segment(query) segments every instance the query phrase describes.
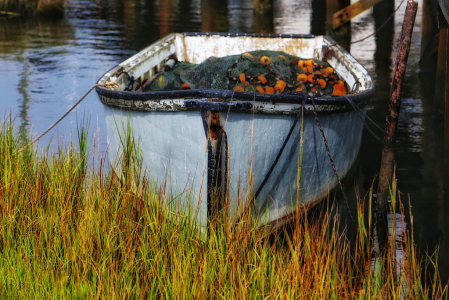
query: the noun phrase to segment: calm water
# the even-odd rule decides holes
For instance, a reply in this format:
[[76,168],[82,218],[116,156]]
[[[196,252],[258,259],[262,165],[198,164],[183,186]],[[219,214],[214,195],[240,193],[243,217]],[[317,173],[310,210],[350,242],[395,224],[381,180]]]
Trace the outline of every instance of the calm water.
[[[44,130],[77,101],[82,94],[90,88],[103,73],[149,44],[171,32],[202,31],[301,33],[324,34],[325,13],[322,0],[304,1],[283,0],[277,1],[273,19],[269,20],[253,17],[252,0],[188,0],[184,1],[118,0],[71,0],[64,17],[58,20],[38,19],[0,19],[0,114],[15,116],[18,129],[31,130],[35,136]],[[445,200],[444,185],[448,185],[443,152],[443,120],[432,117],[432,83],[429,79],[431,73],[420,73],[421,12],[422,1],[416,21],[404,89],[396,155],[398,185],[405,203],[410,198],[414,220],[415,237],[423,251],[433,252],[438,244],[440,248],[440,269],[447,279],[449,267],[449,205]],[[405,3],[390,23],[374,36],[362,42],[350,45],[350,51],[372,74],[376,82],[376,92],[368,107],[368,115],[384,127],[390,81],[405,8]],[[40,148],[51,142],[51,149],[57,149],[58,141],[67,142],[72,134],[76,134],[76,125],[86,116],[90,121],[90,133],[103,152],[107,149],[103,108],[95,93],[91,93],[75,111],[39,142]],[[365,130],[360,153],[359,163],[349,185],[356,181],[362,195],[368,190],[379,168],[381,152],[381,145]],[[351,40],[355,41],[368,35],[378,28],[401,1],[384,1],[351,22]]]

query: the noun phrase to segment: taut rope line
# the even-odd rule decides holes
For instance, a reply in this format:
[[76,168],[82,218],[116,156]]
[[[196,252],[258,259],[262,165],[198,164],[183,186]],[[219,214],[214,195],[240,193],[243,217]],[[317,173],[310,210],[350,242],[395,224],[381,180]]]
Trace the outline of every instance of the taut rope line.
[[102,85],[104,84],[96,84],[91,87],[72,107],[54,123],[41,134],[30,143],[30,145],[35,143],[35,142],[41,138],[52,129],[70,113],[78,104],[82,102],[85,98],[95,87],[99,86],[106,87],[110,85],[117,85],[117,83],[113,82]]

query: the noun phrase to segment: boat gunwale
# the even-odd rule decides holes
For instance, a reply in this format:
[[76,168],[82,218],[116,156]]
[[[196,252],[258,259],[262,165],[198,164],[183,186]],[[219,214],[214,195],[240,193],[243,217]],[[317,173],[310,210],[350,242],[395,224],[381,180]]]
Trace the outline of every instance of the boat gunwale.
[[[316,106],[325,106],[348,107],[349,103],[348,98],[356,104],[364,106],[369,98],[374,94],[375,84],[371,74],[367,72],[367,76],[372,83],[370,88],[358,93],[342,95],[334,95],[310,96],[302,92],[286,94],[265,94],[254,92],[242,92],[230,90],[218,89],[198,89],[166,91],[146,92],[122,91],[111,90],[98,85],[95,89],[98,95],[112,99],[128,101],[150,101],[180,99],[185,99],[187,104],[184,110],[194,110],[201,109],[202,103],[201,99],[220,99],[221,103],[228,103],[239,101],[245,107],[252,106],[255,101],[259,102],[275,104],[279,103],[292,104],[313,104],[314,101]],[[209,32],[185,32],[181,35],[188,36],[205,36],[240,37],[293,38],[302,38],[309,39],[316,38],[316,35],[291,34],[225,33]],[[339,46],[339,51],[355,60],[365,71],[366,69],[350,53],[336,43],[333,39],[328,36],[323,37],[333,44]],[[105,82],[109,77],[120,69],[122,62],[101,76],[97,83]],[[171,34],[146,47],[150,47],[154,44],[159,43],[165,39],[172,40],[176,34]],[[124,61],[130,61],[132,57],[138,57],[140,52]],[[105,105],[116,106],[109,102],[105,104],[101,96],[100,98]],[[354,110],[350,106],[348,110]],[[130,109],[135,105],[130,105]],[[341,60],[337,55],[337,59]]]

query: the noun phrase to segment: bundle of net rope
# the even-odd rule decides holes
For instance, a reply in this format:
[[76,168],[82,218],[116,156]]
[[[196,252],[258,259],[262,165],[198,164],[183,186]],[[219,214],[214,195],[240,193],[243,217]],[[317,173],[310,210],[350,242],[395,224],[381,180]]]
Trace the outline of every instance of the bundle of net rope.
[[244,92],[254,92],[271,94],[280,93],[305,93],[311,96],[317,96],[326,94],[343,95],[347,93],[347,88],[342,80],[326,62],[314,59],[304,59],[279,51],[270,51],[264,50],[247,52],[239,55],[233,55],[225,57],[211,57],[199,64],[193,64],[186,62],[178,62],[168,71],[161,73],[146,87],[144,91],[163,91],[189,89],[226,89]]

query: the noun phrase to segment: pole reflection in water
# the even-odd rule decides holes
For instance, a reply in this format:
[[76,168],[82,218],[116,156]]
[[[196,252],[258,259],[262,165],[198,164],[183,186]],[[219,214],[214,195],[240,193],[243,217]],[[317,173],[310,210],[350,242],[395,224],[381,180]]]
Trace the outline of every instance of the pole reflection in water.
[[253,31],[253,7],[252,0],[228,0],[229,24],[229,31],[233,33],[237,32],[250,33]]
[[228,2],[220,0],[201,0],[201,17],[202,23],[201,32],[225,32],[229,31],[228,14]]
[[309,34],[311,29],[310,24],[312,12],[311,9],[311,3],[307,1],[281,0],[275,2],[274,17],[274,33],[279,33]]

